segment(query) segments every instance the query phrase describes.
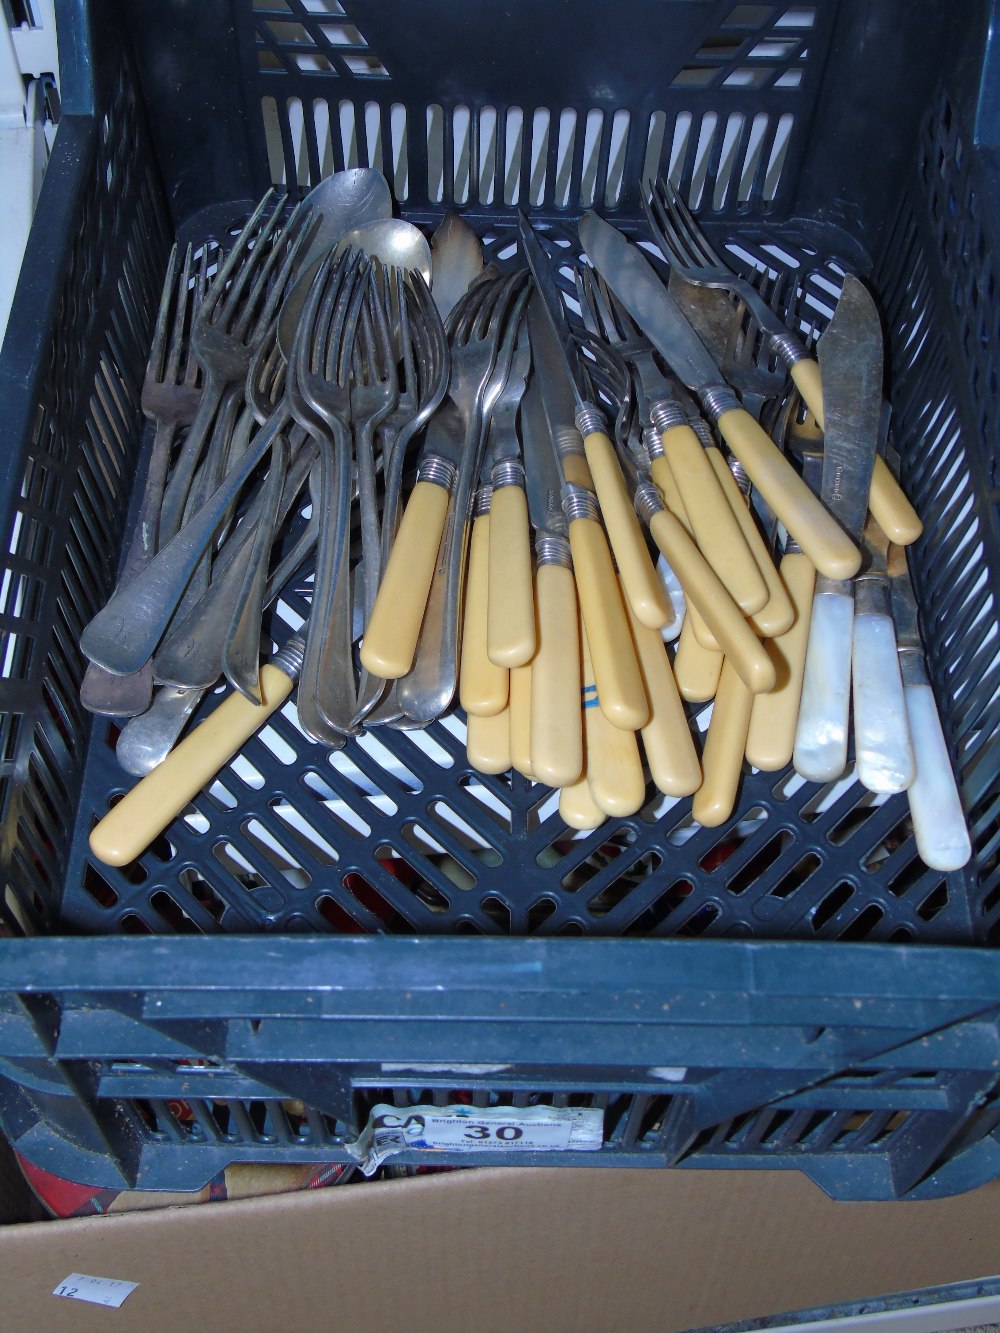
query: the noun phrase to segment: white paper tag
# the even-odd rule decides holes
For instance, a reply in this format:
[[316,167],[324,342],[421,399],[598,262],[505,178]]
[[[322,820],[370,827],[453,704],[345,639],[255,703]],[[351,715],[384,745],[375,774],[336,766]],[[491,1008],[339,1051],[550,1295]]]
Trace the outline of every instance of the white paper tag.
[[137,1287],[139,1283],[75,1273],[71,1273],[53,1292],[55,1296],[79,1300],[113,1308],[119,1308],[125,1300]]
[[363,1174],[370,1176],[385,1159],[401,1152],[415,1150],[430,1152],[502,1152],[511,1154],[541,1151],[598,1151],[604,1142],[603,1112],[601,1108],[511,1107],[477,1108],[460,1104],[444,1107],[422,1106],[402,1108],[381,1104],[373,1108],[367,1126],[350,1150],[358,1157]]

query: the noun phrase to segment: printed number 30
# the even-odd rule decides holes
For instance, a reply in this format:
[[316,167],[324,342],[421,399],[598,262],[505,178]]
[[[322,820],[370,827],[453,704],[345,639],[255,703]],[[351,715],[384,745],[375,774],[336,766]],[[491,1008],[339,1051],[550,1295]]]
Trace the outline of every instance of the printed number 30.
[[[492,1133],[498,1139],[504,1141],[515,1141],[523,1137],[523,1130],[517,1126],[509,1125],[500,1125]],[[463,1137],[465,1137],[480,1141],[491,1137],[491,1130],[489,1126],[481,1124],[469,1125]]]

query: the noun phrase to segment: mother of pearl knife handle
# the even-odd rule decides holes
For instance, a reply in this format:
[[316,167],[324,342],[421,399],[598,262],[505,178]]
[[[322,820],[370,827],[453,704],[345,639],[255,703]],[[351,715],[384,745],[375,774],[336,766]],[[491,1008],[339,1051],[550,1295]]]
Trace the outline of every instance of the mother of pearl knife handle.
[[828,782],[840,777],[846,767],[847,757],[854,605],[852,584],[819,578],[813,602],[800,705],[793,754],[794,767],[802,777],[815,782]]
[[[930,684],[919,682],[903,686],[916,767],[916,776],[907,793],[919,856],[930,868],[946,872],[961,869],[971,858],[971,841],[932,690]],[[903,669],[907,666],[904,654]]]
[[859,780],[868,790],[890,794],[909,788],[916,774],[887,586],[880,578],[859,580],[856,586],[852,664],[856,769]]

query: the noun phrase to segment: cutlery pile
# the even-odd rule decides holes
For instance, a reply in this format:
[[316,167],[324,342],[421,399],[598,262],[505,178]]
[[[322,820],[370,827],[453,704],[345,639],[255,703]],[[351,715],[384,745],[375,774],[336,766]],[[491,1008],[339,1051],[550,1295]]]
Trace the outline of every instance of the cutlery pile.
[[[118,754],[131,772],[147,774],[93,831],[93,853],[113,865],[130,862],[296,690],[297,721],[307,736],[334,749],[367,727],[423,728],[458,702],[467,716],[469,764],[485,774],[511,770],[558,789],[562,819],[579,830],[638,811],[649,780],[668,797],[691,796],[694,819],[715,826],[731,816],[744,763],[833,783],[845,773],[852,700],[857,777],[875,793],[908,791],[918,847],[926,863],[946,871],[969,859],[969,838],[927,676],[903,547],[920,535],[920,524],[886,461],[889,412],[882,396],[882,341],[876,308],[864,286],[849,276],[815,361],[795,331],[794,304],[731,273],[670,187],[654,186],[647,220],[672,274],[668,287],[644,251],[591,212],[581,220],[575,301],[568,306],[557,278],[567,253],[549,255],[523,213],[518,232],[525,265],[507,274],[486,266],[472,232],[451,217],[435,238],[430,288],[418,264],[390,262],[360,229],[316,256],[309,210],[268,195],[226,255],[212,247],[172,255],[142,399],[156,430],[142,500],[114,595],[81,636],[90,663],[81,697],[91,710],[126,717]],[[276,653],[262,638],[262,614],[292,576],[309,579],[310,618]],[[236,691],[186,738],[174,744],[200,698],[224,676]],[[683,701],[714,704],[700,758]],[[705,302],[714,302],[725,345],[706,332]]]

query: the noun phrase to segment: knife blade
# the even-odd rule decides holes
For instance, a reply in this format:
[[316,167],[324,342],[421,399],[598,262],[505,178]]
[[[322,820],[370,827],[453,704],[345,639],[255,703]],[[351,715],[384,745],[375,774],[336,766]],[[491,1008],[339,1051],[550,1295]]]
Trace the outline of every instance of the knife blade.
[[[565,417],[565,402],[572,394],[552,325],[537,291],[529,303],[528,318],[533,360],[540,382],[542,400],[548,427],[548,441],[560,472],[562,504],[566,515],[577,593],[587,628],[601,707],[614,725],[634,732],[648,721],[648,704],[597,502],[591,489],[569,482],[565,460],[566,444],[575,428]],[[654,580],[656,579],[634,511],[625,495],[625,501]],[[619,468],[618,472],[622,493],[626,489]],[[669,612],[665,605],[663,622]]]
[[850,578],[860,566],[859,549],[813,494],[756,421],[742,407],[678,305],[640,250],[594,213],[588,211],[579,223],[579,234],[586,254],[669,365],[698,397],[756,487],[818,569],[834,578]]
[[[662,628],[670,619],[670,608],[652,563],[612,441],[608,437],[602,411],[596,406],[591,384],[566,318],[565,308],[548,260],[524,212],[519,213],[519,238],[536,286],[536,324],[546,332],[539,332],[540,355],[545,357],[543,380],[555,413],[549,417],[561,448],[580,432],[591,479],[581,478],[581,484],[596,492],[611,545],[629,601],[640,620],[654,629]],[[604,651],[595,644],[593,651],[598,658]],[[615,581],[615,600],[621,600]]]
[[847,274],[835,312],[818,345],[818,358],[823,380],[825,416],[822,491],[822,499],[855,543],[859,541],[864,528],[882,410],[883,340],[878,310],[862,282]]
[[565,556],[568,561],[570,556],[566,531],[566,523],[561,504],[562,479],[555,455],[547,437],[548,428],[538,372],[533,371],[522,399],[521,414],[521,427],[525,466],[527,499],[530,519],[536,533],[536,552],[540,560],[537,544],[546,534],[561,537],[566,544]]
[[887,562],[891,591],[891,600],[908,721],[917,773],[907,792],[917,848],[921,858],[930,868],[946,872],[958,870],[971,859],[971,841],[949,751],[945,739],[928,673],[918,619],[918,610],[903,546],[890,545]]

